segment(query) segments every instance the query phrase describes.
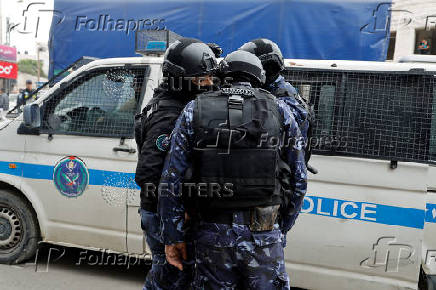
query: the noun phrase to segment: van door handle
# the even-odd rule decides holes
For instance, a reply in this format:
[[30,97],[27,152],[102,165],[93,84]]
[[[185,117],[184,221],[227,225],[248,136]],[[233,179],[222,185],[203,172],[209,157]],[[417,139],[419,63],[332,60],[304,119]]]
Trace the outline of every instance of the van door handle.
[[115,152],[126,152],[130,154],[136,153],[136,149],[128,147],[114,147],[113,150]]

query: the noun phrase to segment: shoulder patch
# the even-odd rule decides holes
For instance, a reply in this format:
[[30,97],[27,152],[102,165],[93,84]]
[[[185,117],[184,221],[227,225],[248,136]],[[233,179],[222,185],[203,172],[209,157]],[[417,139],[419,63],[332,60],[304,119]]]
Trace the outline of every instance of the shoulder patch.
[[170,143],[169,135],[167,134],[163,134],[159,136],[158,137],[155,143],[157,147],[160,151],[164,152],[168,151]]

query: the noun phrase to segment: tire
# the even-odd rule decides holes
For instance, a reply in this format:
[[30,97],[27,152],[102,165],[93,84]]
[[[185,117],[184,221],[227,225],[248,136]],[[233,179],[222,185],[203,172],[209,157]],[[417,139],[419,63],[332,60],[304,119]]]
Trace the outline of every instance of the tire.
[[40,234],[36,216],[33,210],[29,204],[15,193],[12,191],[0,189],[0,264],[17,264],[23,262],[33,256],[37,249],[40,238]]

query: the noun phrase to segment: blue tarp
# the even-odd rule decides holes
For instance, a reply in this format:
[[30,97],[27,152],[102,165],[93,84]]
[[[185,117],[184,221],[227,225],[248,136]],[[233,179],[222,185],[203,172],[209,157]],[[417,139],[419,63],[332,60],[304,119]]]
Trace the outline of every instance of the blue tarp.
[[54,0],[55,11],[50,32],[50,76],[56,71],[61,70],[82,56],[89,56],[102,58],[135,56],[135,29],[169,29],[183,36],[198,38],[206,42],[215,42],[222,46],[225,55],[253,38],[265,37],[277,42],[286,58],[362,60],[385,61],[389,39],[390,11],[391,0],[382,2],[373,0],[191,0],[168,0],[164,1],[150,0]]

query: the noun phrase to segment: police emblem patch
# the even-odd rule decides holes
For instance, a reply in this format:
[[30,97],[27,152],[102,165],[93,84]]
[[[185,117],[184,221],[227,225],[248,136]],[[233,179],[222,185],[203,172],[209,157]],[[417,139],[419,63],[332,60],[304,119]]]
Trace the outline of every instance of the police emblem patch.
[[88,184],[89,180],[89,175],[88,170],[84,162],[77,157],[73,156],[69,156],[60,160],[56,165],[54,169],[53,179],[56,187],[61,194],[68,197],[76,197],[81,196]]
[[167,134],[161,134],[156,140],[156,145],[159,150],[164,152],[168,151],[169,145],[169,135]]

